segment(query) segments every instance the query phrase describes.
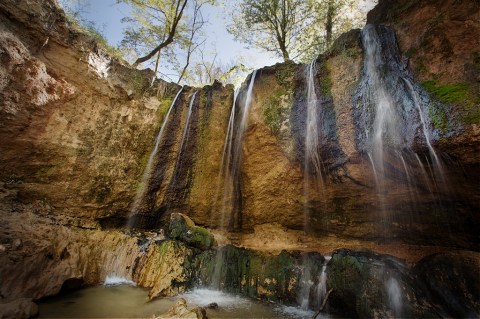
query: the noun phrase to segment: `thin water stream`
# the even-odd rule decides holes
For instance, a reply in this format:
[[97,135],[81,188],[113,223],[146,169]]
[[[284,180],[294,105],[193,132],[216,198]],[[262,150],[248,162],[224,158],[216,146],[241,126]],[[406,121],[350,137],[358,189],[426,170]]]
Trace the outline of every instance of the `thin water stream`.
[[[134,200],[130,210],[130,215],[135,214],[138,210],[141,203],[145,195],[151,173],[154,160],[157,153],[166,127],[170,117],[170,115],[178,98],[183,90],[183,86],[177,93],[171,104],[169,109],[165,117],[162,125],[158,133],[156,138],[154,147],[150,155],[145,169],[142,176],[141,184],[137,192]],[[127,224],[127,228],[131,228],[133,220],[130,217]]]

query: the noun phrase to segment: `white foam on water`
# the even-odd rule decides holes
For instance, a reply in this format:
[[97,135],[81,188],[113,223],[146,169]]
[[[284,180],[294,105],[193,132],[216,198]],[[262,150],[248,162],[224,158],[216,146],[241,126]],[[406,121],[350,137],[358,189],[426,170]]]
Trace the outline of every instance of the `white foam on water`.
[[246,298],[231,294],[226,293],[218,290],[214,290],[202,288],[198,288],[191,291],[187,292],[180,296],[186,299],[188,304],[195,304],[201,307],[207,306],[212,303],[217,303],[220,308],[228,309],[243,308],[247,308],[251,306],[253,302]]
[[[279,313],[286,316],[293,318],[304,319],[308,319],[312,318],[315,313],[314,311],[302,309],[301,307],[285,306],[279,306],[274,309],[274,310]],[[324,318],[319,315],[317,318]]]
[[136,286],[136,283],[133,281],[126,278],[114,275],[110,276],[106,276],[104,283],[104,286],[108,286],[125,285]]

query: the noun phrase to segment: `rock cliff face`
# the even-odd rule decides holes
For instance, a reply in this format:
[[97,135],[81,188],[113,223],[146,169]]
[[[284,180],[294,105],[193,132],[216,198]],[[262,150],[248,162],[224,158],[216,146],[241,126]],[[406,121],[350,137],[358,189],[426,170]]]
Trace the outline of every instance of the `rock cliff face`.
[[[146,237],[120,232],[127,224],[139,231],[167,228],[171,213],[182,212],[201,226],[216,230],[217,243],[229,242],[253,248],[278,252],[284,247],[327,253],[335,249],[367,247],[416,262],[429,253],[459,249],[479,251],[479,109],[480,9],[477,1],[382,1],[367,17],[377,35],[379,77],[399,117],[392,125],[402,134],[383,134],[382,158],[371,137],[377,125],[375,78],[368,70],[366,31],[353,30],[340,37],[330,50],[310,65],[280,64],[255,71],[247,129],[242,133],[240,123],[252,74],[235,95],[233,87],[217,83],[201,88],[183,87],[152,78],[151,70],[135,71],[116,60],[89,37],[74,30],[54,1],[7,0],[0,2],[0,219],[5,226],[0,231],[0,276],[15,279],[1,282],[2,303],[21,297],[35,298],[55,294],[70,287],[101,282],[114,268],[152,289],[151,296],[170,295],[189,287],[198,279],[213,282],[212,263],[217,256],[230,256],[238,261],[230,274],[224,268],[218,281],[251,296],[294,302],[297,285],[285,290],[273,282],[277,262],[289,269],[288,280],[300,280],[301,253],[284,253],[275,256],[231,246],[217,250],[187,240],[178,233],[171,241],[150,245],[146,253],[139,243]],[[334,277],[332,281],[339,293],[332,296],[332,309],[342,309],[346,296],[366,294],[360,288],[364,281],[379,282],[376,278],[360,278],[342,290]],[[307,151],[313,147],[308,138],[312,85],[316,108],[314,153],[319,155],[321,167],[315,170]],[[380,306],[364,307],[362,298],[347,315],[372,315],[371,308],[386,316],[389,312]],[[273,264],[272,273],[253,273],[239,265],[252,262]],[[478,305],[468,298],[468,307],[441,310],[456,316],[478,311]],[[378,258],[339,253],[349,263]],[[398,268],[387,266],[389,272],[411,285],[410,273],[405,278]],[[176,261],[174,273],[162,268],[166,259]],[[426,292],[444,283],[436,276],[430,286],[421,288]],[[233,149],[239,149],[238,170],[234,166]],[[243,134],[243,139],[229,148],[227,142]],[[193,261],[205,266],[200,273],[194,273]],[[334,258],[332,266],[343,272],[342,262]],[[412,304],[409,314],[425,311]],[[420,266],[414,276],[428,276]],[[246,282],[234,283],[230,279],[243,276]],[[204,235],[203,228],[195,228],[194,234]],[[162,139],[156,139],[165,121]],[[374,273],[383,276],[382,270],[374,267]],[[271,236],[278,238],[278,243],[271,243]],[[435,296],[439,303],[447,297]],[[120,266],[113,264],[119,255]]]

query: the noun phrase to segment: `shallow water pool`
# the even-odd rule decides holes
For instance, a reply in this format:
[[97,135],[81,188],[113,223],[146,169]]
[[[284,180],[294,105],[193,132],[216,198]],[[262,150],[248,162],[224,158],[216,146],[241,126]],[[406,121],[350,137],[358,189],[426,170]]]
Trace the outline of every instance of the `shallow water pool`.
[[287,319],[296,318],[312,318],[313,311],[305,311],[295,307],[288,307],[272,304],[256,302],[250,299],[210,289],[196,289],[177,297],[162,298],[147,302],[148,289],[127,285],[115,285],[113,286],[97,286],[67,293],[60,296],[52,297],[39,302],[40,318],[147,318],[164,313],[181,297],[186,298],[188,307],[205,306],[213,302],[217,302],[219,310],[207,309],[207,317],[212,318],[283,318]]

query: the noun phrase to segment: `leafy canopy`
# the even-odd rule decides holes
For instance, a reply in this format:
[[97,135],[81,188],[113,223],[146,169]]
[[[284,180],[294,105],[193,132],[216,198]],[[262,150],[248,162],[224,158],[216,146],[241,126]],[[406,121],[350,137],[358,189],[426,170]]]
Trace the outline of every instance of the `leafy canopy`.
[[358,19],[354,14],[354,0],[241,0],[240,5],[233,8],[230,12],[232,23],[228,25],[228,30],[237,40],[272,53],[286,60],[309,61],[327,48],[337,34],[347,30],[358,23]]

